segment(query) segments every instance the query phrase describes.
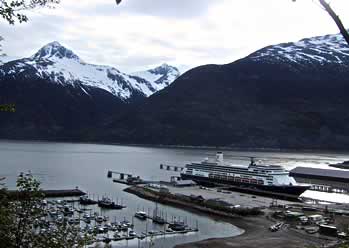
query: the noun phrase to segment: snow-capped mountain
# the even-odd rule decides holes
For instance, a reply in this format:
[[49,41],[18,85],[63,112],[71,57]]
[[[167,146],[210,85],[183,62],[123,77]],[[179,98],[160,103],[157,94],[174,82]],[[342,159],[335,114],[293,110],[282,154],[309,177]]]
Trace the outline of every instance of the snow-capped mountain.
[[303,39],[297,42],[285,43],[266,47],[248,56],[247,58],[260,62],[279,63],[294,65],[296,64],[306,66],[310,64],[324,65],[329,64],[337,64],[349,67],[349,46],[341,34],[334,34],[328,35]]
[[[39,51],[29,58],[22,59],[9,62],[0,67],[0,76],[6,76],[32,78],[38,77],[63,86],[68,85],[81,88],[87,94],[89,94],[89,89],[94,88],[102,89],[123,100],[127,101],[131,99],[135,96],[149,96],[162,88],[172,82],[175,78],[164,67],[161,77],[166,78],[160,82],[160,78],[156,81],[150,81],[139,76],[129,75],[109,66],[88,64],[82,60],[72,51],[66,48],[56,41],[43,46]],[[175,71],[175,67],[168,67]]]
[[348,94],[349,90],[349,47],[339,34],[305,39],[298,42],[273,45],[262,49],[246,57],[225,65],[205,65],[194,68],[180,76],[170,87],[150,97],[146,104],[139,107],[136,112],[126,112],[127,116],[121,116],[110,129],[118,129],[121,135],[112,137],[114,140],[123,139],[130,143],[140,143],[196,145],[268,148],[317,149],[349,149],[349,112],[347,111],[349,104]]
[[156,91],[158,91],[164,88],[169,85],[176,79],[180,76],[180,71],[176,68],[165,63],[160,66],[149,70],[132,73],[133,76],[139,77],[144,79],[151,83],[151,84]]
[[0,66],[12,60],[14,60],[14,59],[10,57],[6,54],[5,54],[0,51]]

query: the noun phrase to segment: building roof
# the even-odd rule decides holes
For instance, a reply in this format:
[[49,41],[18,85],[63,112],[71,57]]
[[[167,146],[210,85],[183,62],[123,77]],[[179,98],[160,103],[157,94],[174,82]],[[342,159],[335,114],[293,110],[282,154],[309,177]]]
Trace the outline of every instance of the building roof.
[[296,167],[296,168],[290,171],[290,176],[296,177],[315,178],[332,180],[337,181],[349,180],[349,171],[345,170],[324,169],[313,168],[303,167]]

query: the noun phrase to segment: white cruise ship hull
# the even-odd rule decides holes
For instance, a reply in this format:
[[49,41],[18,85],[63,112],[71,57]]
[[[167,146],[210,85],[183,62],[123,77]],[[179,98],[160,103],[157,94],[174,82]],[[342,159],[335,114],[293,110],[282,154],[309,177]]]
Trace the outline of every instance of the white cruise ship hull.
[[297,197],[301,195],[302,193],[310,188],[310,186],[298,185],[269,185],[255,184],[244,182],[238,182],[231,180],[226,180],[223,178],[214,178],[194,175],[190,175],[182,173],[180,177],[184,180],[191,180],[195,182],[200,185],[223,185],[240,187],[242,189],[246,189],[256,190],[267,193],[272,193],[280,195],[291,195]]

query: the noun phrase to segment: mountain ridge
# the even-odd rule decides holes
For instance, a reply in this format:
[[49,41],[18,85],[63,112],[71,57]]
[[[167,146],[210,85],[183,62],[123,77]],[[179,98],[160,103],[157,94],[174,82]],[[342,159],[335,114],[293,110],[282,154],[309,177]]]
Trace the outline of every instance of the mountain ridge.
[[[5,63],[0,68],[0,72],[2,76],[9,75],[17,76],[24,73],[28,76],[44,78],[48,81],[64,85],[74,85],[78,83],[88,87],[100,88],[125,101],[127,101],[134,96],[143,95],[145,98],[154,93],[158,90],[157,84],[140,77],[126,74],[115,68],[110,66],[89,64],[80,59],[72,50],[66,48],[56,41],[45,45],[29,58],[19,59]],[[168,84],[173,83],[170,80]],[[167,74],[164,73],[163,78]],[[89,92],[83,91],[87,94]]]
[[[34,133],[40,125],[36,123],[32,124],[31,137],[50,137],[75,139],[81,141],[98,142],[202,146],[219,146],[247,148],[300,149],[349,149],[349,115],[347,111],[349,86],[348,51],[339,35],[328,35],[321,37],[308,38],[297,42],[284,43],[266,47],[232,63],[221,65],[205,65],[194,68],[186,72],[165,88],[153,94],[149,98],[141,97],[137,103],[126,105],[117,103],[100,118],[97,125],[90,122],[90,125],[69,130],[66,124],[58,126],[62,129],[70,132],[63,134],[50,127],[51,135]],[[0,137],[10,133],[8,130],[17,131],[17,138],[27,129],[19,128],[5,129],[0,125]],[[105,104],[99,105],[105,112]],[[63,117],[61,121],[66,121]]]
[[[349,104],[349,100],[346,93],[349,89],[348,78],[349,78],[347,46],[340,35],[329,35],[322,37],[307,38],[303,48],[293,43],[283,43],[263,48],[246,57],[225,65],[205,65],[197,67],[181,75],[173,84],[153,95],[132,113],[121,116],[106,128],[108,135],[104,135],[102,139],[122,141],[126,143],[208,146],[224,146],[254,148],[319,149],[349,149],[349,129],[346,124],[349,119],[346,109]],[[334,49],[325,50],[331,43]],[[298,55],[307,52],[306,61],[304,54]],[[337,57],[342,59],[339,64]],[[300,59],[294,62],[294,58]]]

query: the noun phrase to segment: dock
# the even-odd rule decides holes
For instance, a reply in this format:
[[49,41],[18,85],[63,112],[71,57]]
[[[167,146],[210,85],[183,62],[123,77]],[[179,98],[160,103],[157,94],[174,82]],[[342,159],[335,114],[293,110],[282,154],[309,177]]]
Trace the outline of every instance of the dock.
[[349,177],[349,171],[347,170],[323,169],[315,168],[301,167],[297,167],[290,171],[290,176],[294,177],[298,183],[304,183],[311,184],[313,190],[324,191],[328,192],[335,191],[344,191],[349,192],[349,183],[348,185]]
[[197,228],[187,228],[186,230],[180,231],[158,231],[142,232],[141,235],[132,236],[124,235],[117,238],[109,238],[103,237],[96,240],[98,242],[109,242],[111,241],[118,242],[136,239],[140,240],[138,241],[145,239],[150,239],[162,236],[162,237],[184,234],[188,234],[197,232],[200,230]]
[[[66,197],[76,197],[84,195],[86,195],[86,193],[81,190],[77,188],[73,189],[69,189],[55,190],[42,190],[39,192],[43,194],[45,198]],[[10,198],[13,198],[20,195],[22,193],[15,190],[8,190],[8,191]]]

